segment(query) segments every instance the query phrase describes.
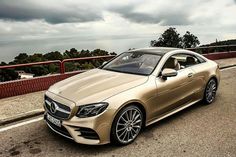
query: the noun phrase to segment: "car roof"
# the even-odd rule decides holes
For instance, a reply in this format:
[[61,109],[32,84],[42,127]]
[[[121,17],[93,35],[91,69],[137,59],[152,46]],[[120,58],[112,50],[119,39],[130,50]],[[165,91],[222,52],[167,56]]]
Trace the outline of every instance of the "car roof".
[[154,54],[163,55],[171,51],[177,50],[181,50],[182,49],[178,48],[164,47],[148,47],[150,48],[145,48],[135,49],[127,51],[128,52],[137,52],[150,53]]

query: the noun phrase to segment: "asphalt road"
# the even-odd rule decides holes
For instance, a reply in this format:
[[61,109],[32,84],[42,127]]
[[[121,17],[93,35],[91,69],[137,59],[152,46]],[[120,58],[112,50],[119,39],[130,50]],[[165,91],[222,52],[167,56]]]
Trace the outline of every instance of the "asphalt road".
[[213,104],[206,106],[200,103],[194,105],[187,109],[148,127],[142,132],[135,142],[130,145],[122,147],[118,147],[113,145],[91,146],[78,144],[72,141],[55,134],[48,129],[43,120],[1,132],[0,133],[0,156],[54,156],[58,157],[63,156],[116,156],[194,156],[220,156],[218,157],[227,156],[236,156],[236,78],[236,68],[228,69],[221,72],[222,76],[219,91],[218,91],[216,100]]

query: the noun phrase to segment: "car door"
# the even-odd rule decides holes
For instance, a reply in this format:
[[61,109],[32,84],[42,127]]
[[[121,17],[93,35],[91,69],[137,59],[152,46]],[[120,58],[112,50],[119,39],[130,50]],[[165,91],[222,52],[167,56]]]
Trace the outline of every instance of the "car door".
[[[152,112],[151,117],[156,118],[175,109],[192,101],[193,95],[194,97],[194,92],[192,88],[194,84],[193,77],[194,75],[194,71],[189,67],[183,67],[183,65],[181,69],[176,69],[177,71],[177,76],[171,77],[166,78],[168,79],[163,79],[160,74],[155,80],[156,86],[156,96],[154,96],[150,101],[149,99],[149,104]],[[187,59],[182,57],[181,60],[185,60]],[[165,63],[162,69],[165,68]],[[174,57],[173,55],[169,58]]]
[[157,91],[155,112],[156,116],[158,116],[181,106],[191,101],[191,99],[194,93],[192,89],[194,71],[190,68],[186,68],[177,71],[177,76],[167,78],[167,80],[165,80],[160,77],[159,76],[156,80]]
[[199,56],[191,55],[192,58],[194,58],[195,63],[191,65],[190,64],[190,68],[194,71],[193,79],[193,83],[194,81],[192,88],[194,91],[195,95],[193,99],[193,101],[196,101],[202,99],[204,94],[205,89],[205,85],[207,81],[208,71],[207,72],[206,68],[208,64],[204,59]]

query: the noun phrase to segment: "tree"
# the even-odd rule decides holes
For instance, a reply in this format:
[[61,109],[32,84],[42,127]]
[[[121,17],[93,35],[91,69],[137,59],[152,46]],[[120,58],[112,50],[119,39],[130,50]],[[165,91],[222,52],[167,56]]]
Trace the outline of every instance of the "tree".
[[80,57],[90,57],[91,55],[90,51],[88,50],[84,50],[82,49],[80,53]]
[[70,71],[81,70],[78,68],[77,67],[73,62],[66,62],[65,65],[65,71],[68,72]]
[[183,37],[182,40],[183,49],[184,48],[193,48],[200,44],[200,41],[199,43],[198,37],[197,37],[189,32],[188,30]]
[[66,50],[63,55],[65,59],[66,58],[78,58],[80,56],[80,52],[76,51],[78,50],[74,48],[71,48],[70,51]]
[[48,60],[63,60],[63,56],[60,52],[56,51],[54,52],[50,52],[43,55],[44,58]]
[[29,63],[34,62],[39,62],[46,61],[46,60],[43,56],[43,54],[39,53],[35,53],[32,55],[28,56],[27,61],[27,62],[31,62]]
[[[17,79],[19,77],[17,72],[16,72],[12,69],[0,69],[0,82],[8,81]],[[1,61],[0,66],[8,65],[4,62],[2,62]]]
[[171,27],[169,28],[159,37],[157,41],[156,40],[152,40],[150,44],[152,45],[150,46],[157,47],[174,47],[181,48],[182,46],[182,38],[181,38],[179,33],[177,32],[175,28]]
[[111,52],[110,55],[118,55],[114,52]]
[[81,67],[83,70],[95,68],[93,64],[91,63],[85,62]]
[[19,55],[15,57],[13,62],[10,63],[15,63],[19,64],[23,63],[27,63],[27,60],[29,56],[25,53],[20,53]]
[[92,56],[102,56],[109,55],[109,53],[107,51],[99,49],[94,49],[96,50],[91,51]]
[[[49,60],[63,60],[63,56],[60,52],[56,51],[54,52],[50,52],[43,55],[44,59]],[[43,66],[46,67],[48,69],[49,73],[57,73],[59,72],[59,68],[58,64],[50,64],[47,66]]]
[[[15,57],[13,61],[9,62],[8,65],[17,64],[36,62],[38,62],[50,60],[62,60],[65,58],[75,58],[84,57],[99,56],[108,55],[110,54],[106,50],[96,49],[92,51],[86,50],[77,51],[75,48],[72,48],[68,51],[67,49],[62,55],[59,51],[51,52],[44,54],[44,55],[40,53],[35,53],[31,55],[27,55],[26,53],[21,53],[17,56]],[[0,81],[3,81],[14,80],[18,78],[18,73],[15,72],[15,70],[22,70],[28,73],[31,73],[35,75],[33,76],[40,76],[45,75],[51,73],[56,73],[60,71],[58,64],[54,63],[47,65],[36,65],[32,66],[18,67],[13,70],[14,69],[4,69],[0,70]],[[85,69],[90,69],[95,67],[99,67],[103,63],[105,59],[96,59],[92,60],[83,60],[76,62],[69,62],[65,63],[66,72],[67,71],[71,71]],[[7,63],[2,62],[0,65],[7,65]],[[115,55],[117,54],[113,51],[110,55]]]
[[169,47],[186,48],[193,48],[200,44],[198,37],[192,34],[188,31],[181,37],[180,35],[175,28],[170,27],[157,39],[159,40],[152,40],[150,43],[151,46],[156,47]]

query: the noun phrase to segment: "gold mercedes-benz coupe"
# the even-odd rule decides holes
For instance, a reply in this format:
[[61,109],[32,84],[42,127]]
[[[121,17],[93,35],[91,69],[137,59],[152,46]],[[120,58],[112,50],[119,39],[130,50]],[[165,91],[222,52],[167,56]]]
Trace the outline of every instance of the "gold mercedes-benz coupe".
[[186,50],[173,48],[146,48],[142,49],[133,50],[122,53],[100,67],[74,76],[59,82],[50,87],[45,96],[45,119],[47,124],[53,131],[78,143],[95,145],[96,144],[105,144],[111,142],[122,145],[128,144],[134,141],[143,127],[147,126],[175,113],[188,107],[201,100],[207,104],[213,103],[220,80],[219,66],[214,62],[194,52]]

